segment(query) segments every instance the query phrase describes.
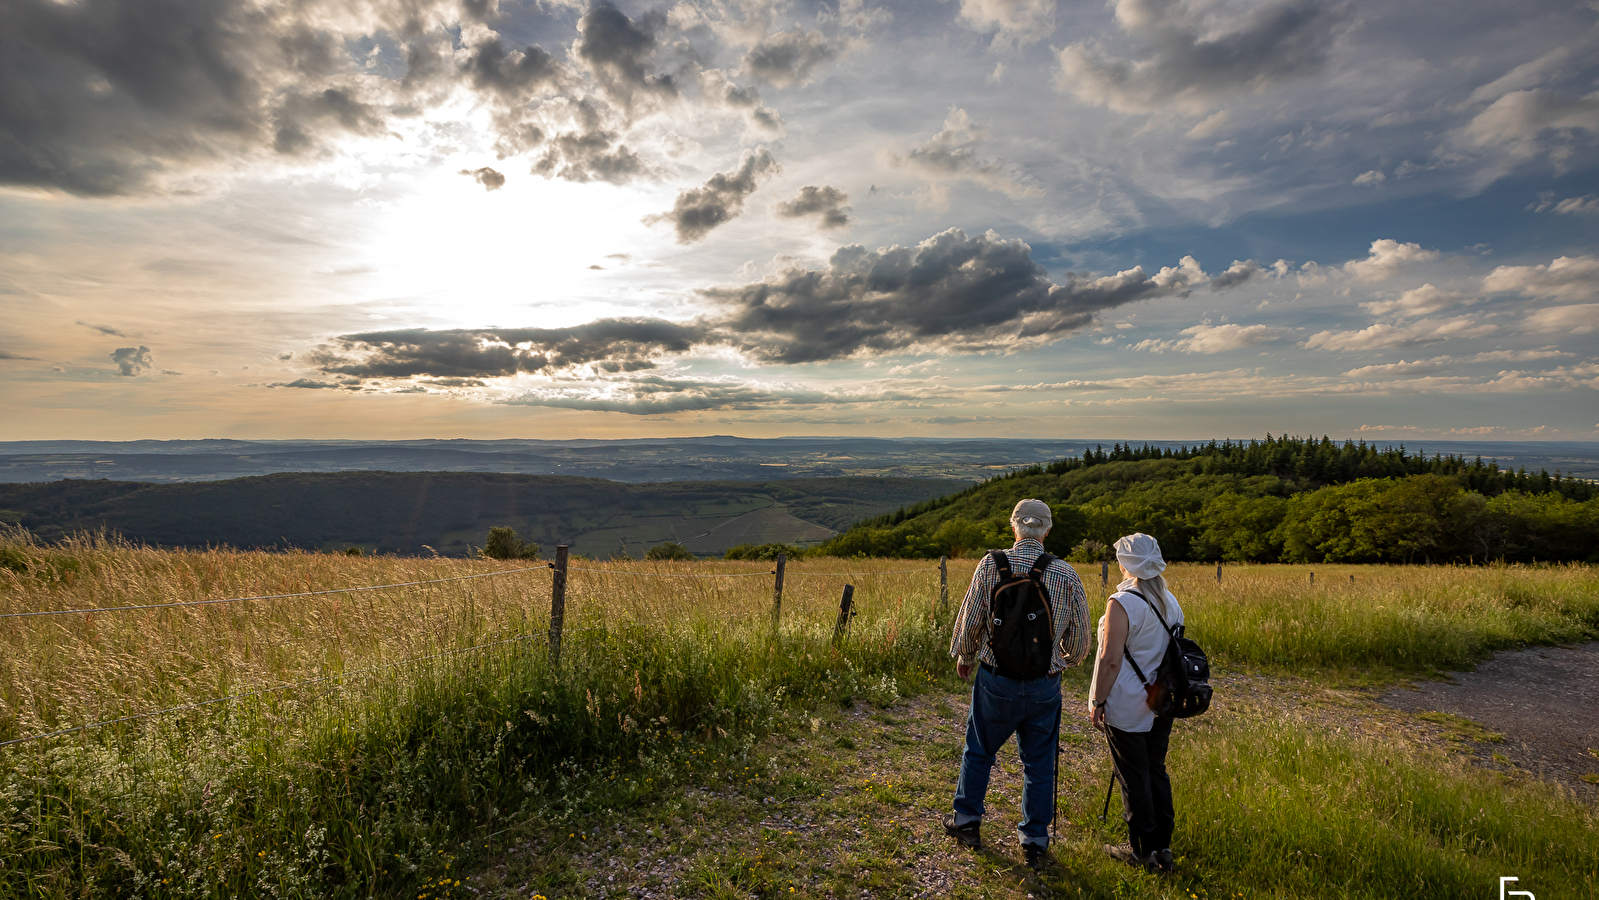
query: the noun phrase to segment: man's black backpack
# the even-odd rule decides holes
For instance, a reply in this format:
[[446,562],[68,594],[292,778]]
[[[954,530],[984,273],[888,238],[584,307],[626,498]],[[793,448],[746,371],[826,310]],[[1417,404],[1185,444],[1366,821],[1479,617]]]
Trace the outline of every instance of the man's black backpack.
[[1148,707],[1159,717],[1184,718],[1200,715],[1209,709],[1213,690],[1208,683],[1209,672],[1208,659],[1197,643],[1183,636],[1184,626],[1180,624],[1174,629],[1168,626],[1158,608],[1138,591],[1123,591],[1143,599],[1153,612],[1170,638],[1153,680],[1148,679],[1124,645],[1124,655],[1146,690]]
[[1042,579],[1044,571],[1056,557],[1042,552],[1026,573],[1014,574],[1004,550],[990,551],[999,577],[990,597],[990,623],[988,643],[996,661],[999,675],[1016,680],[1032,680],[1050,674],[1055,634],[1051,601]]

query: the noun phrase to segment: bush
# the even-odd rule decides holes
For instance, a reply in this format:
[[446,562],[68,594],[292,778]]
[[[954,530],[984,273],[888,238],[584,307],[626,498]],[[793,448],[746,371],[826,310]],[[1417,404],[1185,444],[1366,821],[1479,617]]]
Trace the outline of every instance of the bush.
[[780,543],[769,543],[760,545],[750,544],[743,544],[732,547],[724,555],[725,560],[758,561],[775,561],[779,554],[784,554],[787,558],[794,559],[802,555],[803,551],[799,546]]
[[505,560],[537,559],[540,549],[539,545],[526,542],[520,539],[513,528],[506,526],[491,527],[487,535],[485,545],[479,552],[480,557]]
[[692,552],[678,542],[672,541],[667,541],[650,548],[645,555],[645,560],[661,560],[674,561],[693,560],[697,558]]
[[1075,563],[1087,563],[1108,562],[1116,560],[1113,548],[1099,541],[1086,539],[1077,544],[1067,556],[1067,561]]

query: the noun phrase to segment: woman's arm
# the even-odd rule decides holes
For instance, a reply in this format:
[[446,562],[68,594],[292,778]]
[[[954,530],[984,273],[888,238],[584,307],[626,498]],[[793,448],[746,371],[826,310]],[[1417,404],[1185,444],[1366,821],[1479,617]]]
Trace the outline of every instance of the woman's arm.
[[1107,700],[1118,675],[1123,658],[1129,623],[1126,613],[1117,599],[1113,597],[1108,601],[1103,632],[1100,638],[1100,646],[1091,688],[1091,723],[1098,729],[1103,730],[1105,726],[1105,709],[1102,701]]

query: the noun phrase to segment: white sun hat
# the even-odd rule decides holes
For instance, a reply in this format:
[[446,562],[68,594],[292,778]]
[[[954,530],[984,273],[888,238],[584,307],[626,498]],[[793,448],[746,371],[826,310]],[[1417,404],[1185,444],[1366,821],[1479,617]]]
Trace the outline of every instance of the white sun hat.
[[1129,574],[1140,579],[1149,579],[1161,574],[1166,566],[1157,539],[1141,532],[1119,538],[1114,545],[1118,562]]

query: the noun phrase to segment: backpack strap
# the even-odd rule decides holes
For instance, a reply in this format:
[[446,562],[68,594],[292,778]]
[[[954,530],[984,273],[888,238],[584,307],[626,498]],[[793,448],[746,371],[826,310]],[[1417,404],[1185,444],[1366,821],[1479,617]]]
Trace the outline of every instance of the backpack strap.
[[1008,557],[1003,550],[995,549],[990,551],[990,556],[993,560],[1000,578],[1002,581],[1011,579],[1013,574]]
[[1044,574],[1047,568],[1057,558],[1047,552],[1041,552],[1033,563],[1029,573],[1030,577],[1035,581],[1041,581]]
[[[1131,665],[1136,675],[1147,690],[1153,683],[1147,678],[1132,656],[1124,641],[1124,657]],[[1119,591],[1119,593],[1134,595],[1145,601],[1156,615],[1168,634],[1169,641],[1171,633],[1159,611],[1146,597],[1136,590]]]

